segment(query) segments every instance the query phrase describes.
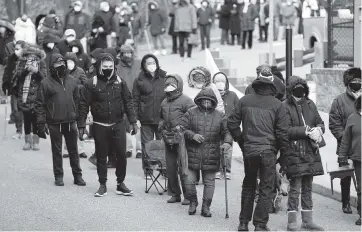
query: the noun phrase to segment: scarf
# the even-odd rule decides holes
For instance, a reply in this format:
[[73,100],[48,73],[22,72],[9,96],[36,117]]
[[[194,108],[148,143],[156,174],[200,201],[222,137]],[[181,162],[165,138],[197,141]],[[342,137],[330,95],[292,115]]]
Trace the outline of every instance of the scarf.
[[23,103],[26,103],[29,92],[31,81],[32,74],[30,72],[25,78],[23,86],[23,94],[22,99]]

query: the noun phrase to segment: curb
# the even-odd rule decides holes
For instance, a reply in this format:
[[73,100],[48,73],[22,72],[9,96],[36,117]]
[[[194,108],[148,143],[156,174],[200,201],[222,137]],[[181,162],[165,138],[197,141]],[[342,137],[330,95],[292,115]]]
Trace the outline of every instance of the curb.
[[[325,197],[341,202],[341,193],[335,190],[334,189],[334,194],[332,194],[331,189],[328,188],[319,184],[313,183],[312,188],[313,193],[316,193]],[[357,197],[353,196],[351,196],[350,199],[350,203],[353,207],[357,208]],[[234,159],[241,164],[243,164],[243,158],[241,157],[235,157]]]

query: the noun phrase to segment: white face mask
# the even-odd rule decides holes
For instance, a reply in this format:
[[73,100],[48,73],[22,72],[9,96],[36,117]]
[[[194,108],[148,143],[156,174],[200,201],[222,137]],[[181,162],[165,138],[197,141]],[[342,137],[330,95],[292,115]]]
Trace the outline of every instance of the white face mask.
[[104,12],[108,12],[110,9],[110,7],[108,6],[106,7],[104,7],[103,10]]
[[202,2],[202,6],[205,7],[209,6],[208,5],[208,3],[206,2]]
[[200,89],[202,89],[204,85],[203,83],[196,83],[195,86],[195,88]]
[[116,7],[115,10],[116,13],[119,13],[121,11],[120,7]]
[[216,82],[215,84],[217,89],[220,90],[224,91],[226,86],[227,85],[223,82]]
[[67,60],[67,64],[68,70],[73,70],[75,68],[75,64],[73,60]]
[[76,12],[80,12],[82,8],[80,7],[82,6],[77,6],[79,5],[75,6],[74,7],[74,11]]
[[3,34],[5,33],[6,29],[5,27],[0,27],[0,33]]
[[48,43],[47,46],[48,48],[53,49],[55,45],[55,43]]
[[79,48],[77,47],[73,47],[72,50],[73,53],[78,53],[79,52]]
[[124,7],[128,5],[128,4],[125,0],[123,3],[122,1],[122,6],[124,6]]
[[147,66],[147,70],[151,73],[154,73],[155,72],[157,68],[156,64],[152,64]]
[[73,36],[68,36],[66,39],[67,42],[69,43],[75,40],[75,37]]
[[22,53],[22,51],[20,50],[15,50],[15,52],[14,52],[17,57],[20,57]]
[[168,85],[165,89],[164,91],[167,92],[171,92],[176,90],[176,87],[172,86],[173,85]]
[[154,7],[156,6],[152,5],[149,7],[154,10],[156,8]]

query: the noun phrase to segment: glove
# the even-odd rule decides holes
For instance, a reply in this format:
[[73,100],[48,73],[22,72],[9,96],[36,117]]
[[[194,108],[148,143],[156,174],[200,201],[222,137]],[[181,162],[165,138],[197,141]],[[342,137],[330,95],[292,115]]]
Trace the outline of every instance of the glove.
[[164,32],[167,30],[164,28],[162,28],[161,31]]
[[138,127],[137,123],[134,123],[130,126],[132,127],[131,131],[131,135],[133,135],[137,134],[139,128]]
[[348,158],[346,157],[338,157],[338,160],[337,160],[339,164],[339,167],[348,166],[349,164],[348,162]]
[[222,154],[227,151],[231,148],[231,145],[227,143],[222,143],[224,144],[220,146],[220,151],[221,149]]
[[193,138],[193,140],[197,142],[197,143],[201,143],[200,144],[204,142],[204,140],[205,140],[203,136],[199,134],[195,134]]
[[320,137],[321,135],[319,131],[315,128],[312,128],[308,135],[310,139],[314,140],[312,141],[317,141]]
[[48,137],[45,135],[49,135],[49,132],[47,126],[46,128],[46,124],[39,124],[38,127],[38,136],[41,138],[45,139]]
[[85,128],[79,128],[78,130],[79,134],[78,132],[79,138],[79,140],[82,141],[85,139],[83,138],[85,133]]
[[195,34],[197,33],[197,29],[192,29],[192,33]]
[[139,120],[138,119],[137,124],[138,128],[141,128],[141,124]]

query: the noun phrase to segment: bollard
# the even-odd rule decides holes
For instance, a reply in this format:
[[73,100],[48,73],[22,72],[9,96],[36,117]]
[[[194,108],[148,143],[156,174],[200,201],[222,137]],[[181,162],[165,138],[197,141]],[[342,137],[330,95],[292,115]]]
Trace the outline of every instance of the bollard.
[[293,34],[293,30],[291,25],[288,25],[286,28],[286,83],[288,83],[289,77],[292,76],[292,58],[293,60],[292,53],[292,44]]

